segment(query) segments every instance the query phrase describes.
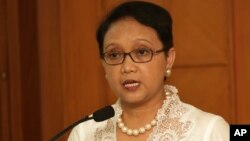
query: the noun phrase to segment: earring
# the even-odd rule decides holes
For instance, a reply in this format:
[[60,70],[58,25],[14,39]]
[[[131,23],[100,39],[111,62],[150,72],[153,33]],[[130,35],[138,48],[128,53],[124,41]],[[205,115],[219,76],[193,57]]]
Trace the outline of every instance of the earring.
[[165,76],[168,77],[170,77],[171,73],[171,70],[169,69],[168,68],[165,72]]

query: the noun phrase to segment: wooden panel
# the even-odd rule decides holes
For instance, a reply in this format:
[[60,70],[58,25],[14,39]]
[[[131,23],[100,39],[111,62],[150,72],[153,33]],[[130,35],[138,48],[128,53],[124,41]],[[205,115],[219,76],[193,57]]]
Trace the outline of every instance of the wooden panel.
[[38,0],[38,22],[39,50],[40,62],[41,96],[41,119],[42,125],[41,129],[42,133],[42,140],[48,140],[58,132],[64,128],[64,110],[63,99],[64,95],[63,88],[63,75],[62,58],[60,42],[60,25],[59,8],[60,4],[58,0],[54,1],[48,0]]
[[231,36],[231,16],[230,1],[226,0],[219,0],[221,1],[214,0],[210,0],[194,1],[190,0],[182,1],[173,1],[165,1],[165,5],[167,6],[171,13],[173,17],[174,41],[175,46],[177,50],[177,56],[176,65],[189,66],[195,66],[199,65],[203,66],[206,65],[215,65],[213,64],[222,65],[229,64],[229,52],[231,44],[230,40]]
[[28,0],[19,2],[15,0],[6,1],[7,22],[6,20],[7,27],[6,30],[8,49],[8,58],[9,90],[10,118],[11,140],[15,140],[19,141],[24,140],[40,140],[40,109],[39,76],[37,43],[36,16],[36,1],[32,1]]
[[234,111],[231,109],[234,109],[233,100],[229,95],[231,92],[229,76],[228,67],[221,67],[215,66],[213,67],[191,67],[193,68],[187,67],[188,68],[182,67],[180,68],[178,67],[173,70],[169,83],[175,85],[179,90],[179,95],[182,101],[189,103],[205,111],[220,115],[224,117],[228,122],[234,121],[234,115],[233,117]]
[[5,141],[9,141],[10,139],[10,128],[9,105],[8,85],[8,78],[7,73],[8,69],[7,58],[8,58],[7,53],[7,39],[6,34],[7,36],[6,13],[6,1],[4,0],[0,0],[0,140]]
[[232,66],[232,41],[230,41],[232,36],[232,24],[231,22],[232,18],[231,14],[232,10],[230,1],[225,0],[219,1],[214,0],[196,1],[187,0],[189,1],[173,1],[165,2],[164,4],[170,11],[173,17],[174,45],[177,52],[176,62],[174,68],[174,74],[170,81],[177,85],[182,92],[180,94],[186,102],[191,104],[206,111],[221,115],[229,122],[235,122],[235,111],[233,98],[234,90],[232,74],[233,73]]
[[236,83],[236,97],[237,107],[236,105],[237,111],[237,123],[246,124],[246,123],[250,124],[250,105],[249,107],[250,99],[250,93],[249,89],[250,81],[250,39],[249,41],[250,35],[250,14],[249,16],[250,11],[249,6],[250,8],[250,1],[242,0],[234,0],[234,25],[235,41],[234,39],[235,44],[234,48],[235,54],[235,69],[236,75],[235,73]]
[[8,60],[9,82],[9,86],[10,106],[11,104],[10,111],[10,116],[11,140],[20,141],[24,140],[23,139],[22,120],[22,103],[21,98],[22,100],[21,89],[21,65],[20,61],[19,30],[18,24],[19,22],[18,9],[18,5],[17,0],[8,0],[6,1],[7,7],[6,5],[7,13],[7,30],[8,56]]
[[23,116],[22,120],[23,140],[34,140],[39,141],[41,140],[40,131],[41,127],[40,112],[40,86],[38,54],[37,28],[37,22],[36,1],[32,0],[24,0],[22,1],[18,1],[19,26],[19,38],[20,54],[20,58],[21,71],[20,69],[21,77],[21,82],[22,90],[21,88],[22,102],[22,110]]
[[91,113],[98,108],[105,104],[106,100],[104,93],[105,89],[102,86],[104,79],[104,75],[101,69],[101,64],[99,58],[98,49],[97,45],[95,41],[95,30],[97,26],[98,16],[96,10],[99,5],[96,1],[86,2],[79,0],[74,0],[72,1],[62,0],[60,10],[61,34],[62,59],[63,67],[64,85],[63,90],[65,93],[63,101],[64,101],[64,108],[65,122],[66,124],[76,119],[76,117],[80,118],[82,115]]

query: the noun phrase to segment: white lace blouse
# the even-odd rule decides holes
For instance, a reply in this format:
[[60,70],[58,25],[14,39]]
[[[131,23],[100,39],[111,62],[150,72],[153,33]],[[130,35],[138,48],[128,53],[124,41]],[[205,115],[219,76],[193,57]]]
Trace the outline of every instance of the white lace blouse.
[[[157,124],[154,128],[147,141],[229,141],[229,126],[227,122],[221,117],[213,114],[202,111],[188,104],[181,102],[177,94],[178,90],[174,87],[169,85],[165,85],[165,89],[169,94],[164,102],[162,108],[158,110],[156,118],[157,120]],[[71,131],[68,141],[116,141],[116,123],[119,116],[121,115],[122,111],[118,100],[116,104],[112,105],[115,110],[115,116],[108,120],[101,122],[96,122],[92,120],[82,123],[78,125]]]

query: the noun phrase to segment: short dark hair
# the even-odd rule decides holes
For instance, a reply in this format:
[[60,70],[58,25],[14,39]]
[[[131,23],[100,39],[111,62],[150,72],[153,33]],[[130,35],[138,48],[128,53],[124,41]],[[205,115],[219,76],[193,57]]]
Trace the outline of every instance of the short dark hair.
[[172,20],[171,16],[167,10],[155,4],[147,2],[139,1],[131,1],[123,3],[122,4],[113,9],[101,23],[98,28],[96,34],[96,38],[98,42],[100,56],[102,56],[103,52],[103,44],[105,35],[113,23],[127,17],[130,17],[142,24],[152,28],[156,31],[158,37],[162,43],[164,48],[164,51],[167,53],[170,48],[173,47],[172,25]]

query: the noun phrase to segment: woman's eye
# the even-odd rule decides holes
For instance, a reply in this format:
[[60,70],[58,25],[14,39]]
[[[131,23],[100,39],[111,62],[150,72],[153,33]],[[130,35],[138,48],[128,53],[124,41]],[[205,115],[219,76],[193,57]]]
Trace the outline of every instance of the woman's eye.
[[120,58],[121,54],[120,52],[109,52],[107,55],[108,58],[111,59],[115,59]]
[[150,54],[151,53],[150,49],[137,49],[136,52],[137,55],[141,56],[145,56]]

